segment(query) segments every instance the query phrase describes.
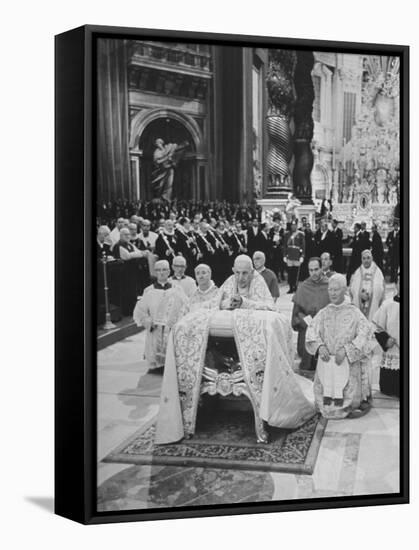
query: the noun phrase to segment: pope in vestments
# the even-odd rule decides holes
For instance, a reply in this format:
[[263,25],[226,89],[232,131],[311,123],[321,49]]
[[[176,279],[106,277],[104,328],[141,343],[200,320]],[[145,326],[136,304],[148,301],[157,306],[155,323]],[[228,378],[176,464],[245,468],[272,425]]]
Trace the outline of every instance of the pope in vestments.
[[226,280],[220,289],[218,303],[213,309],[201,308],[188,314],[176,324],[169,337],[155,442],[161,444],[177,441],[194,433],[207,345],[208,336],[233,336],[236,345],[248,397],[261,420],[274,427],[294,429],[303,424],[315,414],[313,388],[312,382],[295,374],[292,368],[293,355],[292,348],[292,332],[288,320],[277,312],[270,292],[262,276],[254,271],[250,257],[243,255],[236,257],[233,269],[234,274]]
[[143,295],[137,303],[133,315],[134,319],[138,326],[143,326],[146,330],[145,352],[144,354],[150,370],[157,369],[164,367],[168,336],[172,327],[188,310],[188,301],[186,296],[181,288],[175,287],[168,281],[170,270],[169,264],[166,260],[156,261],[155,270],[157,281],[146,288]]
[[368,411],[371,405],[371,393],[368,368],[371,353],[374,346],[372,326],[360,310],[354,305],[345,301],[346,283],[345,275],[337,274],[330,278],[328,287],[330,304],[320,310],[308,326],[306,334],[306,350],[313,355],[318,354],[318,361],[314,381],[314,391],[317,408],[326,419],[340,419],[349,416],[359,416]]

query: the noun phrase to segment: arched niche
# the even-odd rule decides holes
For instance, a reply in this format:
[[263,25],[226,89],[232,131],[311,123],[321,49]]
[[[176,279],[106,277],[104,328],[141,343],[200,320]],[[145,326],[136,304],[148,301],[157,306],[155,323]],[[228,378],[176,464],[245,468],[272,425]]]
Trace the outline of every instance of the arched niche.
[[175,143],[179,145],[188,142],[189,144],[175,170],[173,188],[173,198],[182,199],[189,199],[198,195],[198,181],[201,170],[200,165],[205,161],[202,153],[203,141],[201,130],[194,119],[182,113],[168,109],[149,109],[139,112],[132,121],[131,126],[130,153],[135,178],[134,186],[137,190],[137,197],[146,200],[155,199],[151,183],[153,176],[153,154],[155,147],[155,140],[160,137],[166,143]]

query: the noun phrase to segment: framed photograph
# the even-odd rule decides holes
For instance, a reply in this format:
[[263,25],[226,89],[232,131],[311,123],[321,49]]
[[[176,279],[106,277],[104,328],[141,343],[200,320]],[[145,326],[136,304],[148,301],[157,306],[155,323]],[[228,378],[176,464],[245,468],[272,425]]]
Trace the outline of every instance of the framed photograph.
[[409,502],[409,295],[408,224],[409,48],[405,46],[107,27],[84,26],[56,36],[56,513],[84,524],[403,503]]

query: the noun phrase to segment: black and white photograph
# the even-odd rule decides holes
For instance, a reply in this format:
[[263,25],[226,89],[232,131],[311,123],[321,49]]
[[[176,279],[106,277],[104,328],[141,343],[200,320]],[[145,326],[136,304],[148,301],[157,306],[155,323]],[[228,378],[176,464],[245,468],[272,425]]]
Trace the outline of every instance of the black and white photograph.
[[409,183],[402,170],[401,56],[367,49],[313,48],[279,44],[243,45],[170,38],[139,37],[98,36],[94,46],[94,201],[96,212],[93,250],[96,288],[96,512],[103,513],[190,508],[401,494],[401,408],[408,393],[403,389],[404,363],[400,329],[400,299],[403,294],[403,195]]

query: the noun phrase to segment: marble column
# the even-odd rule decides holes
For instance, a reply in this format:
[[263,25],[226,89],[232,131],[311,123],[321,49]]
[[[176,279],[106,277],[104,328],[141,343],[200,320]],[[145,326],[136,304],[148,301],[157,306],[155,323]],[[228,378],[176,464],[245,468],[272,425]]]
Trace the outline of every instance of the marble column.
[[128,109],[127,56],[125,40],[100,39],[97,44],[97,118],[98,122],[97,135],[97,181],[98,197],[104,200],[120,199],[131,199],[135,197],[136,191],[131,189],[131,183],[128,135],[129,124]]
[[294,121],[295,125],[294,142],[294,169],[293,174],[294,192],[303,204],[312,204],[312,190],[310,176],[313,166],[313,155],[311,146],[311,142],[313,137],[314,124],[312,115],[314,96],[314,89],[311,74],[314,64],[314,56],[312,52],[306,51],[298,51],[294,80],[297,97],[295,105],[295,110]]
[[267,194],[271,196],[286,196],[288,192],[292,191],[292,178],[289,167],[293,152],[292,139],[290,127],[290,119],[293,113],[295,101],[294,74],[297,55],[295,51],[289,50],[271,49],[269,53],[269,60],[266,78],[268,95],[268,111],[266,121],[269,146],[266,163],[268,175]]

